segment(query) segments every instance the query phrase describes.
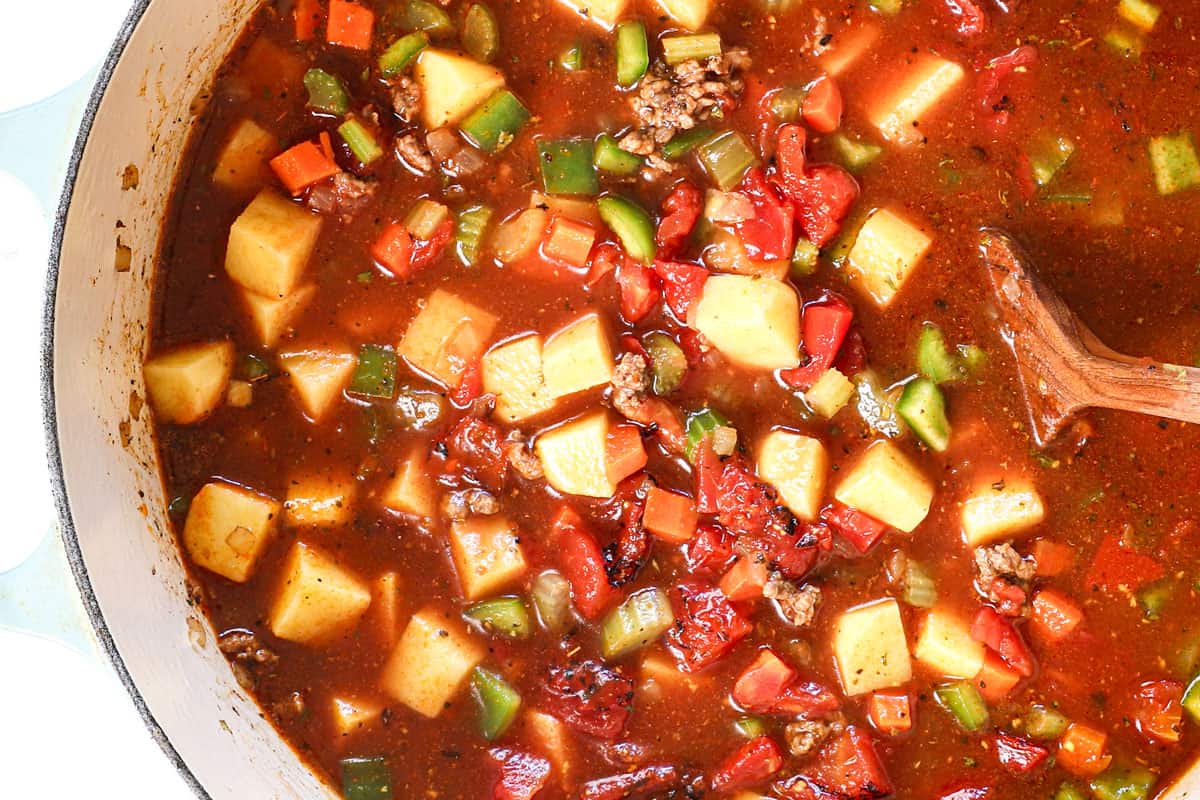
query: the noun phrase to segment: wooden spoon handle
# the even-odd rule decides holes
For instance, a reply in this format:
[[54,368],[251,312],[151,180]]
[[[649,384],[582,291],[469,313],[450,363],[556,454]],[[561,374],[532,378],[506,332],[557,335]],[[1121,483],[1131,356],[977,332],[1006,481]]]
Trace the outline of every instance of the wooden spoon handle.
[[1135,358],[1114,352],[1102,343],[1079,321],[1080,340],[1090,356],[1076,365],[1080,378],[1087,383],[1088,392],[1085,403],[1092,406],[1153,415],[1185,422],[1200,423],[1200,369]]

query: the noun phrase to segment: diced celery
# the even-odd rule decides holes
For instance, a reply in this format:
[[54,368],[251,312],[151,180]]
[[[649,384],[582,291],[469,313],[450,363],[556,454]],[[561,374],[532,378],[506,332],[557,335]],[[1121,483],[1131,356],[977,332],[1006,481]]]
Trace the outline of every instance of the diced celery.
[[1044,137],[1033,145],[1028,155],[1033,177],[1039,187],[1044,187],[1048,185],[1061,168],[1065,166],[1075,152],[1076,146],[1072,140],[1061,136]]
[[447,206],[427,198],[419,199],[404,220],[404,226],[414,238],[422,240],[429,240],[450,216],[450,211]]
[[557,633],[564,632],[570,625],[572,618],[571,591],[570,583],[562,574],[555,570],[548,570],[539,574],[532,582],[530,593],[540,621],[547,630]]
[[255,354],[247,353],[239,358],[235,370],[236,377],[249,382],[253,382],[265,379],[271,374],[271,368],[268,362]]
[[499,28],[495,15],[485,4],[476,2],[469,7],[463,21],[461,40],[464,50],[478,61],[490,62],[494,59],[499,47]]
[[1200,675],[1196,675],[1191,681],[1187,687],[1182,701],[1182,705],[1184,709],[1195,722],[1200,723]]
[[671,65],[694,59],[698,60],[721,55],[722,51],[721,37],[718,33],[693,34],[670,36],[663,38],[661,42],[664,53],[664,60]]
[[455,243],[457,255],[464,264],[470,266],[476,265],[479,259],[482,246],[483,237],[493,213],[492,209],[485,205],[477,205],[458,212],[455,225]]
[[577,71],[583,69],[583,53],[582,46],[579,42],[575,42],[562,51],[558,58],[558,64],[564,69],[568,71]]
[[757,156],[737,131],[725,131],[701,143],[698,148],[700,163],[710,178],[722,191],[729,191],[738,185],[747,171],[758,163]]
[[346,90],[339,79],[327,72],[317,68],[307,70],[302,80],[308,93],[307,107],[323,113],[341,115],[347,112],[349,105],[349,98]]
[[1136,595],[1137,601],[1143,612],[1146,619],[1150,621],[1156,621],[1160,619],[1174,592],[1174,582],[1170,579],[1162,579],[1139,589]]
[[747,739],[754,739],[766,733],[766,725],[763,719],[758,717],[742,717],[734,722],[734,728],[738,735]]
[[408,0],[402,13],[400,20],[401,27],[408,31],[422,31],[435,35],[443,35],[453,33],[454,25],[448,13],[438,5],[427,0]]
[[790,272],[793,277],[805,277],[813,275],[818,267],[819,248],[801,234],[797,240],[790,263]]
[[482,735],[491,742],[504,733],[514,720],[521,704],[520,694],[499,674],[483,667],[475,667],[471,675],[471,690],[479,711],[479,722]]
[[772,113],[780,122],[794,122],[800,118],[802,106],[808,92],[804,87],[794,86],[785,86],[774,92],[770,97],[769,106]]
[[549,140],[542,139],[537,142],[538,159],[544,192],[555,195],[594,195],[599,191],[599,185],[593,161],[593,143],[587,139]]
[[825,251],[826,256],[834,266],[840,268],[845,265],[849,255],[857,240],[860,231],[867,219],[867,215],[857,215],[852,217],[842,228],[841,232],[833,242]]
[[903,587],[902,600],[909,605],[920,608],[931,608],[936,604],[938,593],[935,581],[926,568],[916,561],[908,559],[906,564]]
[[661,150],[664,158],[671,161],[677,160],[690,152],[703,142],[712,137],[713,133],[708,127],[698,127],[690,130],[679,132],[669,141],[662,146]]
[[1150,796],[1158,777],[1155,773],[1141,766],[1134,765],[1126,767],[1112,767],[1092,779],[1090,787],[1096,800],[1145,800]]
[[372,398],[391,399],[395,393],[396,383],[397,357],[393,347],[371,344],[366,344],[360,348],[356,368],[347,390],[351,394]]
[[843,133],[836,133],[830,140],[842,163],[852,172],[858,172],[864,169],[876,160],[884,152],[881,146],[852,139]]
[[985,702],[977,687],[969,681],[961,681],[955,683],[941,686],[935,689],[935,696],[938,702],[952,714],[963,729],[971,732],[978,731],[986,725],[989,719],[989,713]]
[[1160,194],[1169,195],[1188,189],[1200,184],[1200,160],[1197,156],[1191,132],[1184,131],[1177,134],[1154,137],[1150,139],[1148,149],[1157,189]]
[[597,200],[597,207],[602,220],[617,236],[629,256],[646,264],[653,262],[656,251],[654,224],[647,212],[634,202],[618,195],[607,195]]
[[385,77],[391,77],[405,70],[429,44],[429,36],[423,31],[414,31],[399,38],[382,53],[378,63],[381,74]]
[[648,45],[645,27],[640,21],[628,20],[617,24],[615,34],[615,51],[617,82],[624,87],[630,87],[637,83],[645,73],[649,65]]
[[948,349],[943,333],[937,325],[926,321],[918,338],[916,357],[918,373],[937,384],[942,384],[958,380],[981,368],[987,357],[983,350],[973,345],[960,345],[954,354]]
[[1150,33],[1155,26],[1162,11],[1160,7],[1144,0],[1120,0],[1117,9],[1118,15],[1145,33]]
[[1088,800],[1086,794],[1074,784],[1069,782],[1063,782],[1053,796],[1053,800]]
[[[1189,632],[1173,647],[1168,656],[1168,662],[1172,672],[1177,678],[1185,680],[1190,679],[1200,673],[1200,632]],[[1196,699],[1200,703],[1200,694]]]
[[950,428],[945,409],[945,399],[937,384],[926,378],[916,378],[906,385],[896,406],[896,412],[920,440],[936,452],[943,452],[948,448],[950,437]]
[[687,369],[687,359],[679,345],[665,333],[653,332],[644,337],[643,344],[650,359],[652,383],[652,391],[660,396],[672,393],[679,387]]
[[486,152],[494,153],[505,149],[529,120],[531,116],[530,112],[512,92],[501,88],[463,121],[459,127],[473,145]]
[[655,587],[641,590],[634,593],[605,617],[601,624],[601,639],[602,653],[606,659],[615,659],[653,642],[675,622],[671,604],[664,590]]
[[1033,705],[1026,714],[1024,720],[1024,730],[1029,737],[1040,740],[1056,740],[1066,731],[1070,723],[1069,719],[1057,711],[1044,705]]
[[370,130],[358,120],[352,117],[345,120],[337,129],[339,134],[359,162],[365,165],[370,164],[383,155],[383,150]]
[[499,597],[475,603],[464,612],[467,619],[476,623],[486,632],[511,638],[527,638],[532,632],[532,624],[529,613],[523,600],[518,597]]
[[696,448],[705,437],[713,433],[716,429],[724,427],[731,427],[729,420],[719,411],[707,407],[690,415],[687,420],[686,429],[685,456],[694,463]]
[[593,153],[593,162],[596,169],[613,174],[625,176],[636,174],[641,168],[644,162],[641,157],[623,150],[619,146],[616,140],[608,134],[601,134],[596,141]]
[[392,774],[386,758],[382,756],[363,758],[359,757],[341,759],[342,792],[345,800],[392,800]]

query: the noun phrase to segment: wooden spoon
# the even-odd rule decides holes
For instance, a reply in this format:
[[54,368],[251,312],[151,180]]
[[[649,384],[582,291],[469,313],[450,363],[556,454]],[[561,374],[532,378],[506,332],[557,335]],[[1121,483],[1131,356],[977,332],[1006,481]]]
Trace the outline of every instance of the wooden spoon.
[[1024,250],[1007,233],[987,227],[981,231],[980,247],[1003,322],[1002,335],[1013,351],[1037,446],[1047,447],[1074,412],[1090,407],[1123,410],[1200,424],[1200,369],[1121,355],[1103,344],[1054,292],[1038,279]]

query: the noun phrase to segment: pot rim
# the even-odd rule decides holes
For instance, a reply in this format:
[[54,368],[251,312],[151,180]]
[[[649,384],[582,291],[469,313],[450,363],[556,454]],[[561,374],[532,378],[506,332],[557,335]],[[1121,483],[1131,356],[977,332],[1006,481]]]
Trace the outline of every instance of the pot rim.
[[68,213],[72,203],[80,166],[99,108],[118,65],[137,26],[153,0],[135,0],[101,66],[82,116],[79,129],[68,162],[58,206],[55,213],[44,294],[41,339],[40,377],[44,431],[49,475],[65,553],[83,605],[96,637],[96,641],[111,665],[150,734],[184,782],[199,799],[212,800],[155,717],[134,681],[114,640],[94,592],[81,549],[66,487],[57,419],[54,357],[56,306],[61,254]]

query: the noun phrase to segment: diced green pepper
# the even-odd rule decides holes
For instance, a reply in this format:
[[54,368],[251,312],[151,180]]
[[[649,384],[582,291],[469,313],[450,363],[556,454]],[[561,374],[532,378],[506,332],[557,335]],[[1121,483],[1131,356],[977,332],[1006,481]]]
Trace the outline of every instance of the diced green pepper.
[[771,112],[779,122],[793,122],[800,119],[803,103],[808,93],[804,87],[794,86],[784,86],[770,95],[769,105]]
[[630,87],[637,83],[645,73],[649,65],[648,43],[644,25],[640,21],[630,20],[619,23],[616,27],[615,51],[617,80],[622,87]]
[[613,174],[624,176],[636,174],[643,165],[645,159],[621,149],[615,139],[607,134],[601,134],[596,141],[593,153],[593,162],[596,169]]
[[670,394],[679,388],[687,369],[687,360],[683,351],[677,343],[666,334],[659,332],[652,332],[643,339],[643,344],[649,356],[652,381],[652,391],[659,396]]
[[550,140],[541,139],[537,143],[538,160],[544,192],[554,195],[594,195],[600,190],[593,160],[593,142],[587,139],[576,139]]
[[384,399],[390,399],[394,396],[396,387],[397,357],[395,351],[389,346],[366,344],[359,349],[357,366],[348,388],[349,393],[365,397]]
[[532,632],[532,622],[524,601],[517,597],[500,597],[479,602],[469,607],[464,613],[467,618],[479,624],[486,632],[511,638],[527,638]]
[[341,760],[342,792],[345,800],[392,800],[392,774],[386,758],[382,756],[364,758],[346,758]]
[[713,131],[705,126],[678,133],[668,142],[662,146],[661,150],[664,158],[671,162],[677,160],[688,153],[713,136]]
[[936,452],[943,452],[948,448],[950,437],[950,428],[945,409],[945,399],[937,384],[926,378],[916,378],[906,385],[896,406],[896,413],[923,442]]
[[354,156],[359,162],[365,165],[369,165],[383,155],[383,150],[372,132],[356,118],[351,117],[345,120],[337,129],[340,136],[344,140]]
[[1186,688],[1182,702],[1183,709],[1187,712],[1194,722],[1200,723],[1200,674],[1194,677]]
[[860,172],[876,160],[883,152],[883,148],[878,145],[855,140],[842,133],[838,133],[831,137],[831,143],[843,164],[852,172]]
[[977,687],[971,681],[961,681],[956,683],[940,686],[935,691],[936,700],[953,715],[962,728],[970,732],[978,731],[986,725],[989,719],[988,709]]
[[1146,768],[1134,765],[1127,767],[1112,767],[1094,778],[1089,785],[1096,800],[1147,800],[1157,780],[1157,775]]
[[381,54],[378,62],[381,74],[385,77],[391,77],[404,71],[429,44],[429,36],[423,31],[414,31],[399,38]]
[[469,7],[464,18],[461,39],[463,49],[474,58],[483,62],[490,62],[494,59],[499,48],[499,28],[495,15],[485,4],[476,2]]
[[664,53],[664,59],[668,65],[673,65],[689,60],[702,60],[707,58],[721,55],[722,51],[721,39],[719,33],[702,33],[698,34],[678,35],[665,37],[661,41]]
[[482,735],[491,742],[504,733],[514,720],[521,704],[520,694],[499,674],[483,667],[476,667],[471,674],[471,690],[479,711],[479,722]]
[[455,240],[456,252],[460,260],[467,266],[473,266],[477,264],[482,248],[483,237],[494,211],[486,205],[477,205],[460,211],[456,216],[455,231]]
[[603,656],[611,661],[653,642],[675,622],[670,600],[662,589],[655,587],[636,591],[605,617],[601,624],[601,645]]
[[1158,192],[1163,195],[1170,195],[1193,187],[1200,184],[1200,164],[1191,133],[1185,131],[1172,136],[1160,136],[1150,139],[1148,149]]
[[818,265],[819,255],[819,247],[802,235],[797,240],[790,263],[790,272],[793,277],[808,277],[815,273]]
[[1033,705],[1026,714],[1024,720],[1024,730],[1031,738],[1041,740],[1056,740],[1066,731],[1070,723],[1067,717],[1055,710],[1043,705]]
[[688,416],[686,427],[686,435],[685,454],[689,461],[694,463],[696,447],[708,436],[718,429],[725,427],[732,427],[728,419],[719,411],[710,408],[705,408]]
[[936,604],[938,593],[935,581],[926,568],[918,562],[911,559],[907,559],[904,578],[903,590],[901,599],[909,605],[919,608],[931,608]]
[[1061,136],[1054,136],[1041,139],[1032,147],[1028,155],[1030,166],[1035,183],[1040,187],[1045,187],[1052,181],[1055,176],[1068,162],[1074,153],[1077,145],[1071,140]]
[[267,361],[252,353],[246,353],[240,357],[235,372],[237,378],[250,382],[266,379],[271,373],[271,367]]
[[618,195],[606,195],[597,201],[598,210],[602,220],[617,236],[629,256],[646,264],[650,264],[654,258],[656,251],[654,224],[647,212],[634,202]]
[[742,717],[734,722],[734,728],[738,735],[747,739],[754,739],[766,733],[766,725],[763,719],[758,717]]
[[400,20],[401,27],[408,31],[424,31],[433,35],[447,35],[454,32],[454,25],[448,13],[438,5],[427,0],[408,0]]
[[982,368],[986,360],[986,353],[980,348],[974,345],[960,345],[953,354],[947,346],[943,333],[937,325],[927,322],[923,326],[918,339],[916,358],[918,373],[939,385],[964,378]]
[[349,106],[349,97],[346,90],[339,79],[322,69],[312,68],[307,70],[303,78],[303,82],[308,94],[307,107],[323,113],[338,115],[345,114]]
[[1142,609],[1146,620],[1155,621],[1160,619],[1174,592],[1174,582],[1169,579],[1162,579],[1140,589],[1136,595],[1138,604]]
[[481,150],[490,153],[498,152],[506,148],[531,117],[530,112],[512,92],[506,89],[500,89],[466,118],[460,126],[461,130],[471,143]]
[[1053,796],[1053,800],[1087,800],[1086,794],[1074,784],[1067,782],[1063,782]]
[[698,148],[700,163],[712,181],[723,191],[729,191],[738,185],[747,171],[758,163],[757,156],[737,131],[725,131],[701,143]]

